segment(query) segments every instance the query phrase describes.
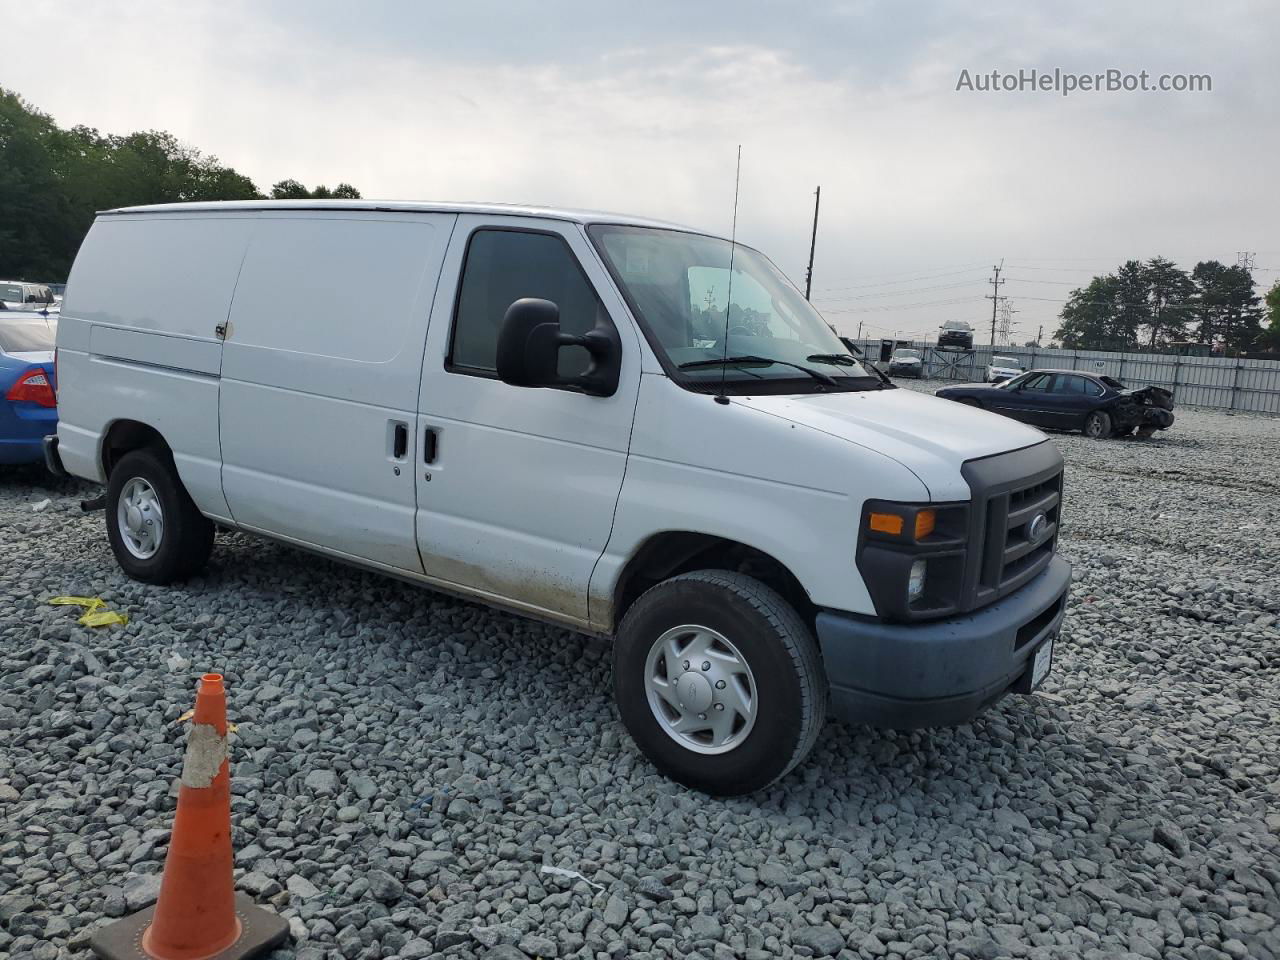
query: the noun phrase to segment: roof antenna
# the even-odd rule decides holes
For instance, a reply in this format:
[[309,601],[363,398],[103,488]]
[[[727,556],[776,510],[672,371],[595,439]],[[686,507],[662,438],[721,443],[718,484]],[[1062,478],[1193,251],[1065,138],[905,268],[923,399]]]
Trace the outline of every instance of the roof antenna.
[[726,406],[729,402],[724,390],[727,370],[728,350],[728,338],[729,334],[734,254],[736,249],[736,218],[738,205],[741,159],[741,144],[737,149],[737,159],[735,173],[735,187],[731,233],[731,244],[727,292],[725,316],[725,329],[723,343],[723,361],[721,367],[721,381],[719,394],[713,399],[718,403]]

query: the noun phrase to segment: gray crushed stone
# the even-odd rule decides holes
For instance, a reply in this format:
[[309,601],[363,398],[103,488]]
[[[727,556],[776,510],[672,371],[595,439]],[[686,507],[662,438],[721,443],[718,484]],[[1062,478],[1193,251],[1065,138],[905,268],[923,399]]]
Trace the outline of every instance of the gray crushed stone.
[[[81,515],[77,504],[93,487],[0,467],[0,937],[0,954],[22,959],[85,955],[94,928],[155,899],[181,762],[181,714],[191,707],[194,677],[209,669],[226,674],[235,735],[233,808],[238,887],[288,917],[296,940],[274,956],[358,960],[388,957],[772,958],[1265,958],[1280,951],[1280,420],[1182,409],[1176,427],[1150,441],[1054,436],[1069,463],[1062,551],[1076,566],[1067,625],[1044,696],[1008,699],[970,726],[900,734],[829,724],[809,761],[766,794],[715,801],[665,782],[632,747],[611,706],[607,643],[429,593],[241,535],[221,534],[208,573],[179,588],[153,588],[123,578],[106,547],[102,514]],[[128,627],[80,628],[74,610],[43,603],[58,593],[100,596],[130,617]],[[579,871],[596,885],[540,872],[544,864]]]

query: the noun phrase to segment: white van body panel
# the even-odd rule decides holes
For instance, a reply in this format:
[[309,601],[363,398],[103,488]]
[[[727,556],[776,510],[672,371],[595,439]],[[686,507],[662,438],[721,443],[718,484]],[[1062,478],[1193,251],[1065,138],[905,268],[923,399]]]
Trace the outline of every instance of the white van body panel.
[[96,220],[80,249],[70,276],[59,325],[59,452],[67,471],[105,483],[101,444],[113,423],[132,419],[156,429],[169,443],[180,478],[201,511],[223,521],[230,516],[222,493],[218,428],[218,376],[223,346],[214,329],[227,318],[236,279],[254,221],[251,217],[191,213],[184,215],[115,216]]
[[[589,619],[588,590],[592,571],[607,542],[624,473],[641,368],[641,339],[609,278],[579,226],[558,220],[477,214],[460,216],[442,274],[423,366],[417,443],[428,428],[437,432],[436,462],[418,465],[418,540],[426,573],[437,580],[509,599],[534,610],[584,623]],[[457,291],[469,238],[481,227],[551,233],[565,240],[613,321],[622,341],[622,370],[617,391],[611,397],[595,397],[568,390],[515,388],[495,378],[446,370]]]
[[[626,476],[610,541],[593,578],[591,591],[600,604],[611,603],[613,586],[627,562],[653,534],[674,531],[705,533],[739,542],[769,554],[792,571],[817,605],[863,613],[873,613],[872,603],[853,562],[862,504],[869,497],[928,500],[928,490],[907,468],[881,453],[776,415],[756,405],[754,398],[732,397],[728,405],[718,405],[710,394],[686,391],[662,374],[643,376]],[[839,394],[842,400],[861,394]]]
[[[424,341],[433,297],[454,215],[298,211],[261,214],[243,261],[223,351],[220,409],[224,491],[233,520],[242,527],[326,547],[412,573],[422,571],[414,535],[414,424]],[[404,451],[395,451],[396,427],[403,431]]]
[[[957,466],[965,461],[1035,445],[1047,439],[1041,431],[1011,419],[905,389],[850,393],[736,398],[738,402],[878,453],[907,467],[927,489],[921,500],[943,502],[968,500],[972,494]],[[903,500],[911,497],[878,490],[865,496]],[[858,489],[866,488],[860,479]]]

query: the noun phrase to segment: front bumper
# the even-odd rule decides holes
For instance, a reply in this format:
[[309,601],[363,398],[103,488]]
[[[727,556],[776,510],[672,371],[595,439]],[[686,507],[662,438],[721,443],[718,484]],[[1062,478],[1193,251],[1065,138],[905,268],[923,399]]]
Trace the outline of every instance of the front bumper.
[[942,620],[909,624],[892,624],[844,613],[823,610],[815,622],[830,686],[832,714],[845,721],[899,729],[954,725],[967,722],[1010,691],[1028,692],[1032,656],[1048,638],[1058,635],[1063,618],[1071,575],[1070,563],[1055,555],[1043,572],[1015,592],[972,613]]

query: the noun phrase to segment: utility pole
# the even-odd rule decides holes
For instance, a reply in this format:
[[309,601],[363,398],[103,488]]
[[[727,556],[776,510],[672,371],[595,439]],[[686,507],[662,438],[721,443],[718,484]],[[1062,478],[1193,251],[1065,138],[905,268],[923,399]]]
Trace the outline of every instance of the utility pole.
[[808,266],[806,273],[806,287],[805,294],[806,300],[810,300],[811,285],[816,244],[816,236],[820,198],[820,185],[815,189],[815,203],[811,241],[811,245]]
[[861,336],[863,324],[863,321],[859,321],[857,335],[856,339],[861,342]]
[[1036,339],[1036,345],[1038,346],[1042,343],[1043,327],[1043,323],[1039,327]]
[[996,341],[996,331],[997,311],[1001,297],[999,295],[999,288],[1005,281],[1000,280],[999,276],[1003,266],[1003,257],[999,266],[993,266],[994,276],[989,282],[993,287],[993,294],[986,297],[993,300],[990,343],[994,349]]

